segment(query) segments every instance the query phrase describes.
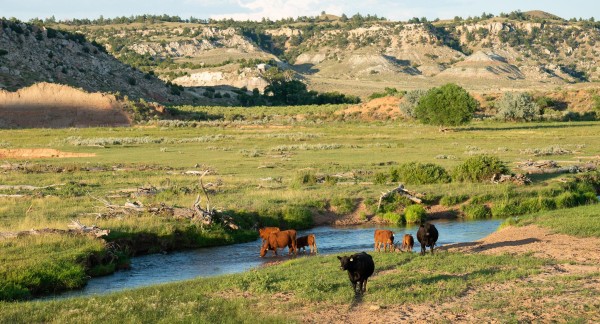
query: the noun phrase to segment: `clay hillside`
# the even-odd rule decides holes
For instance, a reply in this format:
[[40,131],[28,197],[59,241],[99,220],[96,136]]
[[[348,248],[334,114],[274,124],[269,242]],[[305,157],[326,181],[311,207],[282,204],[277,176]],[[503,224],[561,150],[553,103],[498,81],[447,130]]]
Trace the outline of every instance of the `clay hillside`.
[[118,92],[131,98],[143,98],[164,103],[174,103],[186,100],[163,81],[153,75],[142,72],[116,59],[101,46],[93,42],[88,42],[84,35],[45,27],[6,20],[0,20],[0,87],[13,91],[40,82],[59,83],[83,89],[89,92]]
[[454,81],[471,90],[488,91],[492,90],[553,88],[569,84],[587,84],[600,80],[600,71],[597,67],[600,50],[600,23],[590,20],[565,20],[554,15],[539,11],[525,12],[516,11],[496,16],[485,14],[480,17],[457,18],[446,21],[424,21],[416,18],[406,22],[389,21],[378,17],[356,15],[351,17],[327,15],[272,21],[253,22],[186,20],[175,17],[137,17],[109,20],[85,20],[53,25],[57,29],[68,30],[104,45],[110,53],[120,60],[161,78],[186,87],[228,86],[263,89],[267,85],[262,73],[271,66],[292,70],[313,89],[319,91],[336,91],[363,96],[391,85],[407,90],[427,87]]

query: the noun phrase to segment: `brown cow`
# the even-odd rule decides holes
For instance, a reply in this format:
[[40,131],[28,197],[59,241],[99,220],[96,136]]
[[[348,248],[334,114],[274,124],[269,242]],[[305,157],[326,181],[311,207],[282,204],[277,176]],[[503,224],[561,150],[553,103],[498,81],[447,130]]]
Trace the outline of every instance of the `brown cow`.
[[266,241],[262,245],[260,253],[260,257],[264,257],[269,249],[270,250],[274,251],[274,255],[277,255],[277,248],[285,248],[286,246],[290,249],[288,255],[292,253],[297,254],[296,238],[296,230],[287,230],[271,233]]
[[296,243],[298,249],[302,248],[304,252],[306,250],[306,246],[309,246],[310,249],[310,253],[318,253],[317,248],[315,235],[313,234],[308,234],[310,235],[299,237],[297,238]]
[[402,245],[401,247],[401,251],[413,252],[414,243],[414,239],[412,235],[410,234],[405,234],[403,237]]
[[374,238],[375,242],[375,250],[379,252],[381,244],[383,244],[384,248],[384,252],[387,251],[388,246],[389,244],[389,251],[392,252],[393,250],[394,235],[392,231],[388,230],[375,230]]
[[268,240],[270,234],[273,233],[281,231],[279,227],[265,227],[263,228],[259,228],[259,236],[262,238],[263,242],[267,240]]

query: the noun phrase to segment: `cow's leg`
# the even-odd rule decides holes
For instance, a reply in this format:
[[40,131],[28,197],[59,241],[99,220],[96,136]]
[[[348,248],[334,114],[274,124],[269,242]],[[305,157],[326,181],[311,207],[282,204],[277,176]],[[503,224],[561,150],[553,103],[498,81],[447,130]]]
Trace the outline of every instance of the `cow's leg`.
[[367,291],[367,283],[368,279],[365,279],[363,282],[362,293],[363,291],[363,293]]
[[376,241],[374,245],[374,250],[377,251],[378,251],[378,242]]
[[424,245],[425,244],[421,245],[421,255],[425,255],[426,250],[426,246]]
[[433,243],[430,247],[431,254],[433,255],[434,253],[434,245]]
[[357,282],[355,281],[353,283],[352,281],[353,288],[353,290],[356,294],[357,290],[356,291]]

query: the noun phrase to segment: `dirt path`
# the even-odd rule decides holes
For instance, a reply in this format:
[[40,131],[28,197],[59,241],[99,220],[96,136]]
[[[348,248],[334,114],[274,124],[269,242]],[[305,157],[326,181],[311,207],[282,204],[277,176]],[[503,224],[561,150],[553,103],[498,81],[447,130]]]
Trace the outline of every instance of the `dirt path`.
[[[473,254],[531,254],[536,257],[556,260],[559,263],[547,267],[538,275],[500,284],[490,284],[486,286],[469,290],[462,295],[440,304],[407,304],[390,307],[364,303],[333,309],[329,307],[313,313],[305,314],[303,320],[307,322],[320,323],[427,323],[450,322],[473,323],[478,322],[499,323],[507,320],[495,317],[498,312],[521,322],[561,322],[574,314],[583,318],[586,323],[600,322],[600,310],[582,306],[582,300],[590,301],[594,305],[600,306],[600,295],[594,294],[600,290],[600,277],[587,275],[600,272],[600,238],[576,238],[561,234],[554,234],[543,228],[537,226],[507,227],[486,237],[480,241],[442,246],[440,250]],[[583,278],[568,287],[560,294],[553,293],[543,294],[544,289],[551,290],[557,289],[552,284],[557,277],[579,276]],[[503,309],[482,309],[475,306],[482,295],[497,300]]]

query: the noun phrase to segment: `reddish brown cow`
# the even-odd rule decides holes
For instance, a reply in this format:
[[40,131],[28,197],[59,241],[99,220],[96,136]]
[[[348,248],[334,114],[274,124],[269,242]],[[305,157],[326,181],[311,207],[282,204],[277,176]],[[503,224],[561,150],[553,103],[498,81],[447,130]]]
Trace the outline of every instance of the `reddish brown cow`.
[[374,238],[375,242],[375,250],[379,252],[381,244],[383,244],[384,248],[384,252],[387,251],[389,245],[389,251],[393,253],[393,247],[394,235],[392,231],[388,230],[375,230]]
[[307,245],[310,249],[310,253],[318,253],[317,250],[316,239],[314,234],[308,234],[310,235],[299,237],[297,238],[296,243],[298,249],[302,248],[305,252]]
[[263,228],[259,228],[259,236],[262,238],[263,242],[267,240],[268,240],[270,234],[273,233],[281,231],[279,227],[265,227]]
[[286,230],[282,231],[271,233],[266,241],[262,245],[260,253],[260,257],[264,257],[268,250],[272,250],[275,256],[277,254],[277,248],[284,248],[287,246],[289,249],[289,254],[293,253],[295,254],[297,253],[296,238],[296,230]]
[[405,234],[403,237],[402,245],[401,247],[401,251],[403,251],[412,252],[414,245],[414,239],[412,235],[410,234]]

